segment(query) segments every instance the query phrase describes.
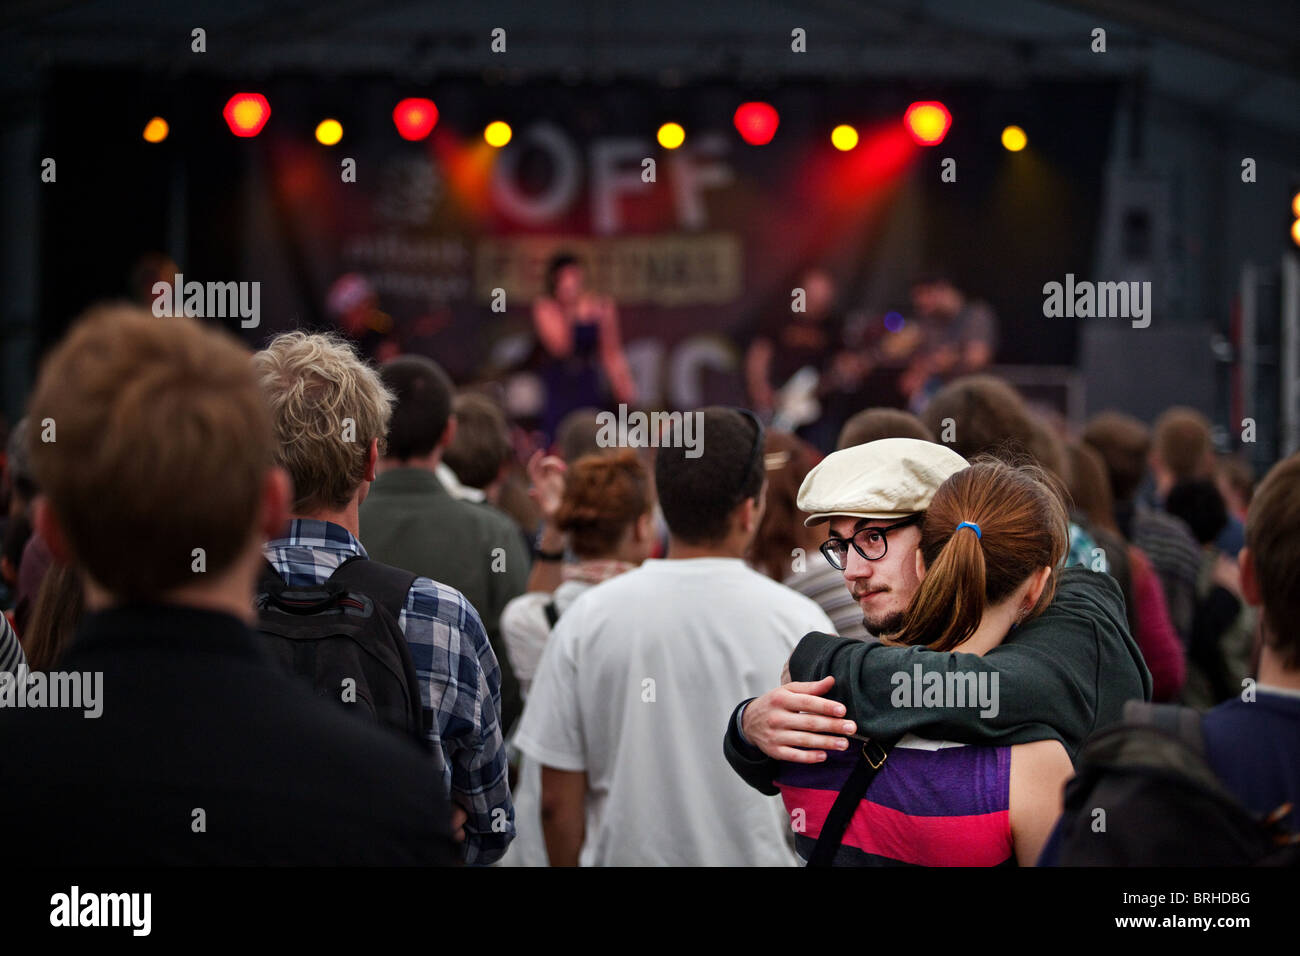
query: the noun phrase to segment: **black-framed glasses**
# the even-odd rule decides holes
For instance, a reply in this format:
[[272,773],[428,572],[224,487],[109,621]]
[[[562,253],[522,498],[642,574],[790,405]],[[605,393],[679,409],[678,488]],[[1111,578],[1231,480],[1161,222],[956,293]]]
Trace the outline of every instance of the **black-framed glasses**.
[[885,526],[873,526],[860,529],[849,538],[833,537],[824,542],[819,549],[830,565],[838,571],[844,571],[847,566],[848,547],[851,542],[855,551],[868,561],[878,561],[886,555],[888,547],[888,533],[916,523],[921,519],[923,513],[916,513],[896,523]]

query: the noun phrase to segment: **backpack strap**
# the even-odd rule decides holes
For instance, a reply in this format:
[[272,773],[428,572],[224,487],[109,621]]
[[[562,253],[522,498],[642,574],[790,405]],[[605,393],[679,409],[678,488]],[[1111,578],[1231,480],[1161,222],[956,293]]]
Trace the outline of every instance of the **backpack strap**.
[[816,843],[807,863],[807,867],[830,867],[841,845],[848,825],[876,775],[883,766],[897,739],[872,738],[862,744],[861,754],[845,784],[837,796],[824,822]]
[[258,594],[275,594],[282,590],[286,587],[286,582],[272,563],[263,556],[262,564],[257,582]]
[[363,594],[388,610],[396,624],[405,608],[410,589],[418,575],[407,571],[382,564],[359,555],[353,555],[338,566],[325,583],[336,582],[347,590]]
[[559,617],[559,611],[553,598],[544,605],[543,610],[550,629],[554,629]]
[[426,734],[434,726],[435,716],[432,710],[423,706],[423,696],[411,653],[404,634],[400,630],[401,615],[405,608],[410,589],[419,575],[365,558],[355,554],[338,566],[326,582],[327,587],[332,584],[370,598],[376,605],[384,607],[391,615],[394,627],[398,628],[396,648],[400,656],[410,694],[411,720],[414,735],[421,746],[428,746]]
[[291,588],[272,563],[264,559],[257,583],[257,607],[271,607],[283,612],[298,615],[312,614],[326,609],[333,605],[343,591],[342,586],[328,581],[321,585],[304,588]]
[[1173,704],[1158,704],[1137,700],[1130,700],[1124,704],[1123,719],[1125,723],[1153,727],[1167,733],[1181,741],[1202,759],[1206,757],[1204,738],[1201,722],[1201,713],[1194,709]]

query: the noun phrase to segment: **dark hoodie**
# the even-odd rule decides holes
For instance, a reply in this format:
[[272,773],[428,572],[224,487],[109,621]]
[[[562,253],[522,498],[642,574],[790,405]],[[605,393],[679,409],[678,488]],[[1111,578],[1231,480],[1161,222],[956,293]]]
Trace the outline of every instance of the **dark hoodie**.
[[[1045,613],[1013,630],[999,646],[983,656],[861,641],[813,632],[801,639],[789,662],[792,681],[815,681],[833,675],[836,683],[827,696],[844,703],[861,736],[897,737],[906,733],[979,745],[1011,745],[1043,739],[1060,739],[1072,757],[1096,729],[1121,720],[1123,703],[1130,699],[1151,699],[1152,679],[1129,629],[1122,593],[1110,575],[1073,566],[1061,572],[1055,597]],[[998,711],[995,716],[981,717],[979,707],[895,707],[891,703],[897,673],[912,675],[919,664],[923,672],[998,673]],[[739,737],[737,713],[733,713],[723,746],[731,767],[748,783],[768,795],[778,792],[772,781],[779,764]]]

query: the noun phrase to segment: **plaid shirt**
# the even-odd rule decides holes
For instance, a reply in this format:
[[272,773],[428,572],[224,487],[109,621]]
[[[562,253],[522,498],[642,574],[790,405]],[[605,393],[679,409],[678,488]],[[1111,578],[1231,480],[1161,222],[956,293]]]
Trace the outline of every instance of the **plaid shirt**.
[[[459,591],[423,577],[416,577],[398,623],[406,637],[420,684],[424,707],[433,714],[428,735],[445,784],[455,803],[467,810],[464,851],[466,863],[490,864],[500,858],[515,835],[514,810],[508,785],[506,756],[498,717],[500,705],[500,671],[478,613]],[[291,587],[318,587],[351,555],[368,555],[358,540],[342,526],[321,520],[293,519],[284,536],[267,541],[263,554]]]

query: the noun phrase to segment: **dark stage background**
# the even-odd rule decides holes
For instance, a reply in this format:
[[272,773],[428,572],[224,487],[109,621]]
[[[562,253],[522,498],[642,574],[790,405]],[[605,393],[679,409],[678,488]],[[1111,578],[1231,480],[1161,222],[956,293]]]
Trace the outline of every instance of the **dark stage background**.
[[[201,76],[62,71],[53,77],[40,154],[57,157],[59,188],[41,192],[40,350],[47,347],[82,308],[105,295],[125,294],[130,265],[142,252],[162,250],[174,256],[188,281],[261,281],[262,325],[242,333],[254,345],[286,327],[326,324],[326,290],[342,272],[359,272],[371,279],[407,350],[433,355],[461,382],[489,375],[526,348],[530,309],[546,258],[561,248],[579,251],[589,261],[592,284],[619,299],[628,353],[649,405],[742,400],[741,351],[754,325],[771,310],[786,310],[801,266],[825,262],[840,280],[842,307],[865,310],[876,323],[892,308],[907,314],[907,281],[919,268],[942,266],[1001,315],[1000,363],[1075,364],[1078,344],[1075,321],[1043,319],[1041,286],[1067,274],[1091,276],[1117,86],[1114,82],[1037,82],[1031,86],[790,82],[769,88],[701,81],[675,88],[652,85],[489,84],[480,78],[444,79],[423,88],[379,78],[269,77],[238,82]],[[954,116],[946,141],[929,149],[912,144],[900,121],[908,102],[940,99]],[[265,93],[273,109],[267,127],[254,139],[233,138],[220,115],[227,97],[244,90]],[[390,118],[397,100],[427,95],[441,111],[431,138],[414,144],[400,139]],[[747,146],[731,123],[735,107],[750,98],[773,103],[781,125],[769,146]],[[1030,149],[1014,154],[1001,149],[997,134],[1009,122],[1034,130]],[[482,128],[494,118],[512,123],[515,139],[499,152],[483,143]],[[833,150],[828,131],[839,122],[857,126],[863,141],[852,153]],[[657,126],[671,119],[686,127],[685,146],[670,152],[654,143]],[[168,116],[172,133],[157,147],[141,141],[140,130],[155,113]],[[331,148],[314,141],[314,126],[327,115],[343,123],[344,139]],[[356,159],[356,183],[340,181],[343,158]],[[956,159],[956,182],[941,181],[941,160]],[[655,183],[640,180],[644,157],[657,161]],[[490,308],[495,288],[505,290],[506,312]]]

